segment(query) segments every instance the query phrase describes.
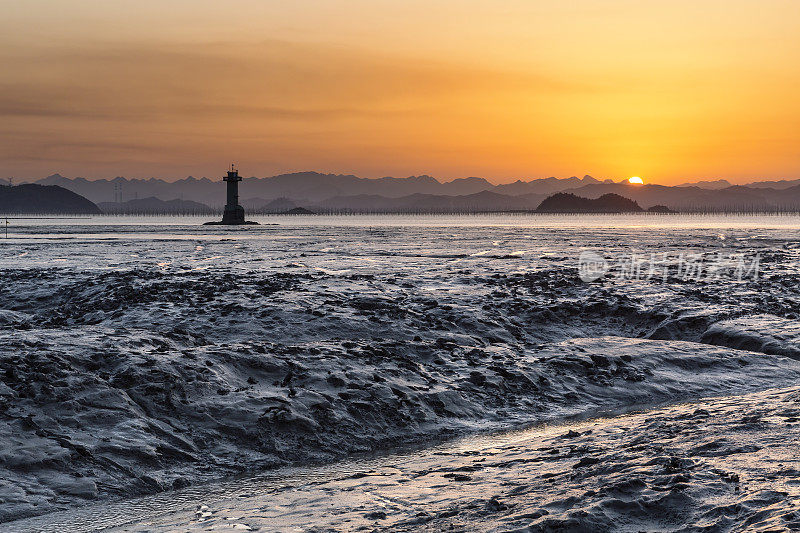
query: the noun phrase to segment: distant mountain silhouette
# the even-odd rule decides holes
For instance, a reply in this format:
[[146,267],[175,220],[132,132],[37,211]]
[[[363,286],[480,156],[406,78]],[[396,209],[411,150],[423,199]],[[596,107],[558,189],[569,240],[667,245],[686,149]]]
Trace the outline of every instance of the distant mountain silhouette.
[[377,195],[339,196],[327,200],[314,205],[310,209],[320,212],[349,212],[362,213],[403,212],[407,213],[488,212],[533,210],[536,204],[531,202],[529,198],[505,195],[487,191],[483,191],[473,194],[456,196],[421,194],[414,194],[398,198],[389,198]]
[[0,213],[11,214],[101,214],[100,208],[86,198],[59,186],[47,186],[36,184],[21,184],[14,186],[0,185]]
[[635,202],[629,199],[613,193],[605,194],[596,199],[591,199],[582,197],[569,193],[557,193],[542,201],[535,211],[541,213],[616,213],[639,212],[643,211],[641,207]]
[[122,177],[118,177],[111,179],[89,180],[82,178],[67,178],[58,174],[54,174],[36,182],[43,185],[58,185],[73,191],[97,203],[116,202],[141,198],[155,197],[161,199],[181,198],[219,207],[225,203],[225,188],[221,178],[214,181],[205,178],[199,179],[191,177],[171,182],[153,178],[149,179],[129,179]]
[[[246,178],[242,181],[240,189],[248,198],[263,198],[265,203],[278,198],[290,198],[306,203],[317,203],[333,197],[372,194],[395,198],[417,193],[425,194],[464,195],[491,189],[495,186],[483,178],[465,178],[443,183],[430,176],[413,176],[406,178],[385,177],[376,179],[360,178],[352,175],[324,174],[313,172],[299,172],[264,178]],[[118,177],[113,179],[89,180],[82,178],[67,179],[57,173],[37,182],[44,185],[59,185],[81,194],[98,203],[115,201],[121,193],[123,199],[154,197],[163,198],[182,198],[203,203],[210,206],[218,207],[225,203],[225,189],[220,178],[211,179],[190,177],[172,182],[156,179],[129,179]]]
[[[297,202],[289,198],[280,198],[267,202],[262,199],[255,198],[246,200],[241,204],[252,213],[261,214],[316,214],[315,212],[304,207],[299,206]],[[249,204],[251,207],[247,207]]]
[[604,194],[613,193],[632,199],[641,205],[663,205],[678,211],[749,211],[800,208],[800,194],[794,195],[790,189],[779,191],[772,189],[757,189],[741,186],[732,186],[724,189],[710,190],[694,187],[673,187],[653,184],[639,185],[623,183],[613,184],[593,184],[566,191],[586,198],[598,198]]
[[101,202],[98,206],[104,214],[149,214],[153,215],[160,214],[210,214],[216,211],[205,204],[191,201],[176,199],[164,201],[154,197],[147,198],[130,200],[125,202]]
[[747,185],[748,187],[762,189],[766,188],[770,188],[778,190],[783,190],[795,187],[800,185],[800,179],[795,180],[789,180],[767,181],[763,181],[751,183]]
[[700,187],[700,188],[713,190],[726,188],[732,186],[730,182],[724,179],[718,179],[720,180],[709,181],[705,181],[689,182],[679,185],[679,187]]
[[[756,182],[746,186],[732,186],[726,180],[704,181],[679,186],[637,185],[609,180],[601,181],[589,176],[562,179],[548,178],[494,185],[482,178],[472,177],[443,182],[426,175],[397,178],[366,179],[352,175],[300,172],[264,178],[246,178],[241,185],[241,192],[246,195],[241,203],[249,213],[277,213],[300,207],[322,212],[444,212],[533,210],[548,196],[561,191],[592,199],[611,193],[632,199],[641,206],[662,205],[674,211],[800,211],[800,180]],[[55,173],[37,183],[62,186],[103,205],[117,198],[181,198],[218,209],[224,204],[224,186],[220,178],[211,179],[190,177],[173,182],[156,179],[128,179],[120,177],[109,180],[92,181],[81,178],[69,179]]]
[[256,203],[254,199],[247,203],[252,203],[252,211],[260,213],[283,213],[299,207],[296,201],[289,198],[282,197],[268,202],[261,200],[260,203]]
[[564,179],[559,179],[554,177],[539,179],[535,179],[527,182],[520,180],[512,183],[497,185],[492,190],[499,193],[515,196],[527,194],[542,194],[547,195],[567,189],[595,183],[601,183],[600,181],[587,175],[582,178],[572,177]]

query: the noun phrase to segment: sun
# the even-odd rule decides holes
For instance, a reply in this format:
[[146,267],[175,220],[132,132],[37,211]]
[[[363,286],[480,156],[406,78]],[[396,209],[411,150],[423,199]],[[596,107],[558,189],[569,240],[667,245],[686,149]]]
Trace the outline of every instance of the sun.
[[628,179],[628,183],[633,184],[643,184],[643,180],[639,177],[637,176],[635,176]]

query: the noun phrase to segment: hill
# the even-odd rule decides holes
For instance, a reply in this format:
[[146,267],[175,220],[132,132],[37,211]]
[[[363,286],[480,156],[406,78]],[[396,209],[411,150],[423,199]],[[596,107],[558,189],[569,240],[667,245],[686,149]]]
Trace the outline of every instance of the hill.
[[36,184],[20,184],[22,185],[10,186],[0,185],[0,213],[11,214],[101,214],[99,207],[86,198],[67,189],[59,186],[48,186]]
[[295,215],[315,215],[315,212],[305,208],[301,207],[296,207],[289,210],[278,214]]
[[629,199],[613,193],[605,194],[596,199],[591,199],[582,197],[569,193],[557,193],[543,200],[536,210],[538,213],[615,213],[640,212],[644,210],[635,202]]
[[[250,209],[251,212],[268,214],[273,213],[286,213],[286,212],[299,207],[297,203],[291,199],[281,197],[268,202],[267,202],[262,199],[252,199],[241,204],[247,209]],[[253,207],[248,207],[248,204]]]

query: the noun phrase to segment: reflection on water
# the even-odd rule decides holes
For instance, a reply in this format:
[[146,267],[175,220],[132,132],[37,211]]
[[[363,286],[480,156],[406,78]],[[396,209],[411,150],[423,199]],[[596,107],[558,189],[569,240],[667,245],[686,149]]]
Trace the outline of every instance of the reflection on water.
[[[762,530],[797,530],[796,511],[800,498],[795,444],[800,426],[783,422],[793,418],[786,408],[796,403],[797,386],[745,395],[718,397],[613,417],[467,438],[426,449],[317,467],[285,468],[267,475],[239,478],[133,500],[86,507],[6,524],[3,531],[80,532],[103,530],[144,532],[260,530],[264,531],[461,530],[558,530],[594,531],[694,530],[699,523],[714,531]],[[551,528],[536,522],[554,520]]]
[[15,268],[48,265],[66,269],[157,269],[175,272],[219,268],[271,271],[302,268],[337,274],[392,270],[422,269],[418,273],[430,272],[446,263],[465,269],[475,266],[503,271],[518,271],[576,261],[581,249],[593,249],[601,253],[614,253],[622,250],[646,253],[660,251],[715,248],[733,250],[747,247],[777,245],[795,249],[800,215],[588,215],[584,216],[495,214],[470,216],[436,215],[418,216],[396,215],[368,216],[265,216],[257,219],[265,225],[236,227],[202,226],[203,217],[94,217],[86,219],[12,219],[8,239],[0,239],[0,267]]
[[264,215],[251,217],[262,226],[201,226],[210,217],[204,216],[104,216],[61,218],[9,217],[10,232],[14,230],[22,234],[79,233],[85,228],[107,227],[97,234],[122,232],[153,233],[153,226],[171,228],[163,234],[190,233],[217,236],[221,234],[259,234],[269,230],[271,226],[295,227],[299,226],[440,227],[482,227],[567,228],[751,228],[778,229],[800,228],[800,214],[657,214],[649,213],[627,214],[519,214],[498,213],[469,215],[403,215],[397,214],[363,215]]
[[[169,527],[153,527],[161,515],[193,514],[200,504],[210,505],[222,500],[243,498],[256,499],[267,497],[276,492],[290,492],[296,487],[322,484],[369,472],[392,469],[405,464],[411,469],[439,464],[445,456],[467,456],[481,452],[487,452],[517,443],[554,437],[570,430],[579,431],[602,422],[606,419],[594,419],[582,422],[539,425],[525,429],[495,433],[476,434],[428,447],[416,446],[403,452],[363,457],[331,464],[280,468],[256,475],[239,477],[134,499],[92,505],[3,524],[3,532],[16,533],[35,531],[42,533],[59,533],[66,531],[77,533],[120,528],[124,530],[126,525],[137,524],[136,531],[170,531]],[[622,415],[618,420],[634,415]]]

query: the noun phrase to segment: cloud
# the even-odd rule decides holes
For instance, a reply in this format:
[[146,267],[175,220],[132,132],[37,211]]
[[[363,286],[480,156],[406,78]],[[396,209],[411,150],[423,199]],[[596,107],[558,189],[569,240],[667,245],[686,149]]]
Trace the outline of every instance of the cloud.
[[189,46],[158,43],[14,46],[0,47],[0,167],[34,169],[37,160],[59,169],[106,166],[132,161],[137,164],[117,169],[152,167],[190,161],[205,165],[216,154],[235,154],[242,159],[280,164],[289,169],[300,163],[305,166],[338,165],[337,161],[386,157],[396,159],[401,152],[432,144],[437,139],[455,138],[471,127],[479,131],[474,118],[484,109],[503,104],[508,94],[525,94],[526,98],[568,90],[592,90],[584,86],[574,86],[540,74],[513,72],[455,62],[443,62],[328,44],[302,44],[266,39],[255,44],[225,42]]
[[218,43],[194,46],[156,45],[44,47],[5,50],[0,58],[6,74],[0,77],[0,117],[48,117],[61,119],[144,121],[190,118],[200,119],[251,114],[261,119],[284,120],[329,120],[445,105],[450,97],[461,95],[481,95],[518,90],[534,92],[563,90],[565,84],[543,76],[500,71],[468,65],[421,60],[414,58],[391,56],[345,47],[266,41],[257,44]]

